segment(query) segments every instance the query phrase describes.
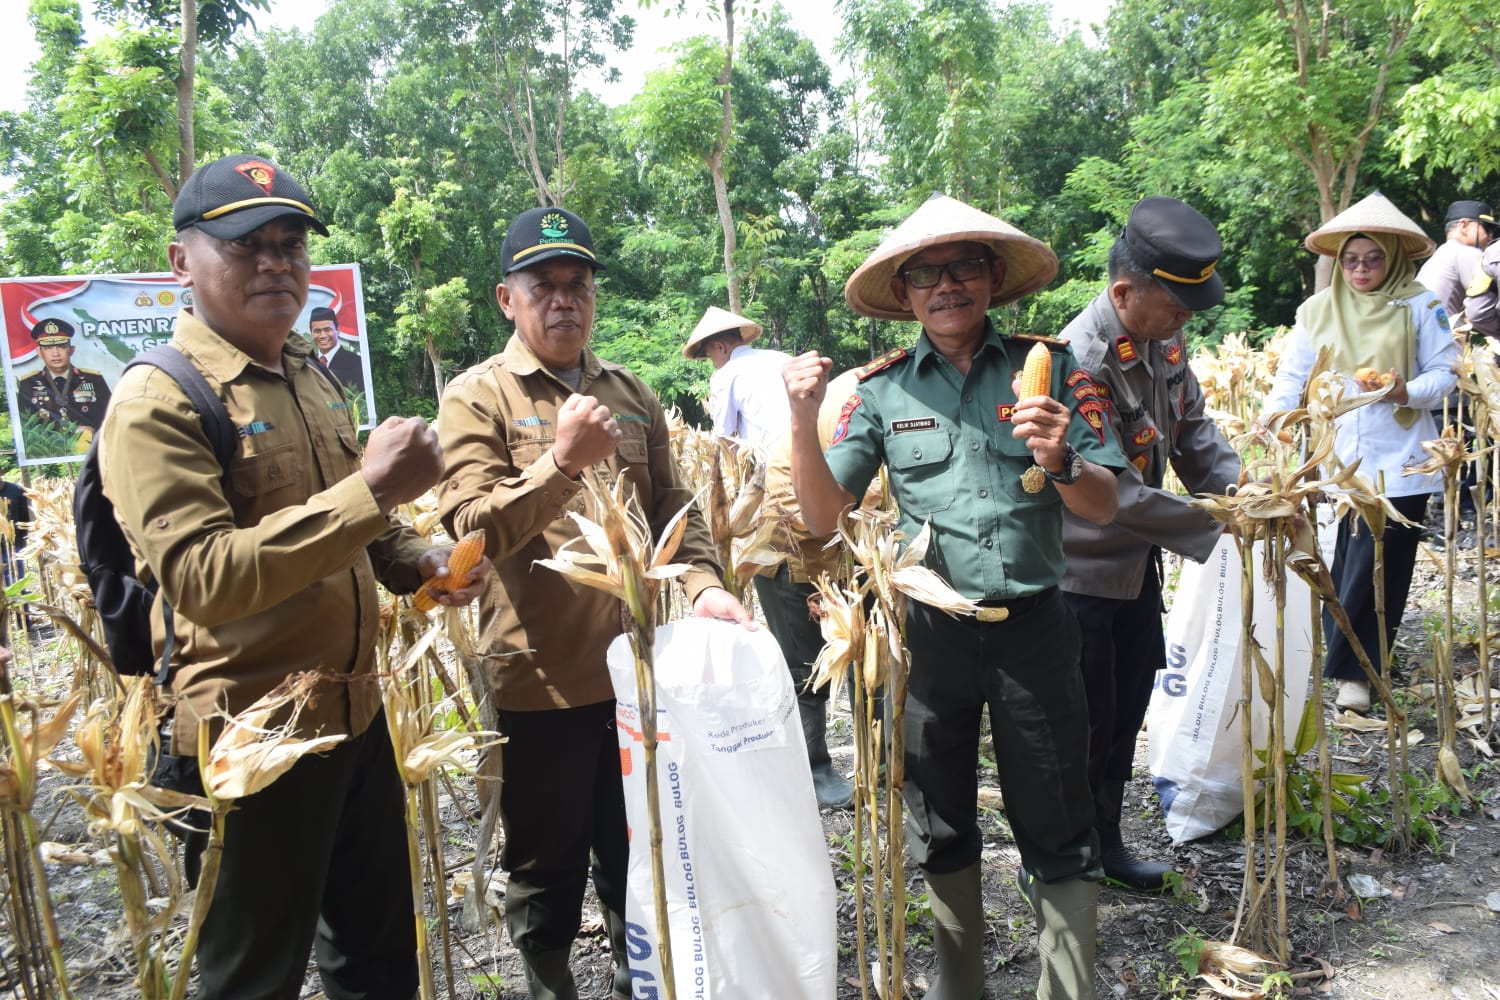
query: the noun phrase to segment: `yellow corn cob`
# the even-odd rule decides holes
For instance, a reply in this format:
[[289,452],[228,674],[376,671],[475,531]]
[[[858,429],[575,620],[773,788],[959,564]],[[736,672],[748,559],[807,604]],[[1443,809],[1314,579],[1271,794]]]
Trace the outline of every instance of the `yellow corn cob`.
[[483,556],[486,535],[484,529],[477,529],[465,535],[453,548],[448,558],[449,575],[442,577],[433,577],[424,582],[412,598],[413,605],[417,610],[426,613],[437,606],[436,596],[441,593],[465,587],[470,582],[473,569]]
[[1037,396],[1050,396],[1051,388],[1051,356],[1046,344],[1036,343],[1028,354],[1020,381],[1018,399],[1025,399]]

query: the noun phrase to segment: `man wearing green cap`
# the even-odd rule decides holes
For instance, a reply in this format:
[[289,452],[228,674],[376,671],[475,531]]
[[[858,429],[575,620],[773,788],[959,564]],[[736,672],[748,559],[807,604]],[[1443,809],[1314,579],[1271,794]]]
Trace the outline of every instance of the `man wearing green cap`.
[[1138,890],[1162,891],[1171,867],[1138,857],[1121,836],[1124,789],[1132,774],[1135,747],[1158,670],[1165,668],[1161,584],[1161,549],[1202,561],[1212,552],[1223,528],[1186,497],[1162,488],[1169,465],[1191,494],[1224,492],[1239,477],[1240,459],[1204,411],[1204,397],[1188,362],[1182,328],[1195,313],[1221,303],[1225,288],[1216,268],[1223,247],[1215,227],[1196,210],[1175,198],[1152,196],[1137,202],[1108,256],[1109,285],[1062,332],[1088,377],[1067,390],[1080,400],[1106,394],[1109,435],[1130,462],[1116,480],[1119,507],[1113,523],[1102,527],[1065,511],[1063,537],[1068,566],[1060,586],[1081,627],[1083,671],[1090,725],[1089,777],[1096,808],[1103,868],[1108,877]]
[[110,400],[110,390],[100,372],[73,367],[71,360],[75,350],[71,342],[75,332],[71,324],[59,319],[46,319],[35,324],[30,333],[43,364],[43,370],[18,381],[17,399],[23,414],[33,414],[55,425],[88,428],[91,432],[99,428]]
[[[1057,587],[1063,571],[1062,518],[1064,509],[1095,523],[1108,523],[1116,508],[1115,476],[1125,461],[1101,428],[1108,400],[1066,393],[1078,372],[1066,345],[1043,338],[1002,336],[986,312],[1037,290],[1055,275],[1058,261],[1049,248],[1003,221],[949,197],[934,196],[903,222],[849,278],[844,293],[852,309],[868,317],[920,321],[923,331],[913,347],[892,352],[860,370],[857,391],[845,400],[825,456],[816,428],[831,361],[812,352],[794,358],[783,371],[792,409],[792,480],[809,531],[827,534],[885,464],[907,539],[931,526],[926,565],[979,607],[976,616],[956,618],[913,600],[904,629],[912,661],[905,713],[907,843],[927,882],[938,968],[929,1000],[974,1000],[984,991],[986,930],[980,882],[981,833],[977,821],[977,764],[981,714],[988,710],[998,776],[1022,862],[1022,885],[1038,916],[1041,1000],[1092,1000],[1099,848],[1086,772],[1087,734],[1076,624]],[[1052,353],[1050,392],[1018,398],[1019,375],[1037,343]]]
[[[601,359],[587,347],[594,317],[598,261],[589,229],[580,217],[561,208],[537,208],[513,219],[501,248],[502,281],[496,290],[499,307],[516,329],[502,351],[451,380],[443,396],[439,423],[446,465],[438,496],[444,525],[455,538],[482,527],[498,574],[481,603],[481,643],[505,745],[501,753],[500,814],[505,836],[500,865],[507,870],[506,921],[512,942],[521,954],[531,995],[539,1000],[573,1000],[578,994],[568,963],[590,874],[605,912],[615,964],[614,998],[632,996],[624,927],[628,846],[614,698],[605,660],[606,647],[621,631],[621,602],[535,564],[580,535],[568,512],[586,513],[582,474],[627,482],[657,537],[693,498],[678,480],[664,410],[648,386],[622,366]],[[707,526],[696,509],[691,511],[674,561],[693,566],[682,578],[694,615],[746,622],[745,608],[724,589]]]
[[[402,790],[375,674],[375,647],[380,617],[377,579],[398,593],[411,593],[427,578],[445,573],[448,547],[434,548],[390,513],[434,484],[443,466],[435,435],[421,418],[390,417],[371,433],[362,457],[342,391],[310,364],[311,346],[291,333],[309,292],[308,229],[327,234],[299,183],[264,158],[240,155],[221,158],[196,170],[178,192],[168,256],[174,275],[193,303],[178,314],[172,345],[203,373],[239,432],[231,465],[222,467],[186,391],[164,371],[144,364],[125,371],[104,423],[98,455],[105,488],[141,573],[160,584],[152,621],[157,657],[170,643],[172,721],[162,751],[194,761],[201,723],[216,736],[226,712],[235,716],[292,678],[311,680],[313,696],[287,724],[294,738],[339,737],[327,752],[304,756],[268,786],[236,800],[227,815],[219,874],[198,944],[199,997],[209,1000],[293,1000],[301,994],[311,949],[330,1000],[409,1000],[419,987]],[[481,563],[474,584],[437,598],[443,604],[464,604],[477,597],[489,565]]]

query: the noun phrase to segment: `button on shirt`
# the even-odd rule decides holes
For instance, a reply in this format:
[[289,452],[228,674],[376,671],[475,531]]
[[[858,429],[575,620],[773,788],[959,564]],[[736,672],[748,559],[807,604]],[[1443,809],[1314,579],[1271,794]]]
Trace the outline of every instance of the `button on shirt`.
[[789,404],[781,372],[790,356],[780,351],[756,349],[742,344],[732,352],[729,360],[711,375],[708,405],[715,435],[740,437],[765,452],[788,432],[790,425]]
[[[888,467],[892,490],[900,511],[899,529],[912,539],[925,521],[933,524],[926,564],[964,596],[976,600],[1014,599],[1039,592],[1057,584],[1062,575],[1061,497],[1050,480],[1035,494],[1024,491],[1020,476],[1035,463],[1023,441],[1012,436],[1013,380],[1034,340],[1002,337],[987,320],[985,335],[964,376],[922,334],[912,352],[868,375],[848,403],[825,456],[835,478],[851,495],[861,496],[883,461]],[[1053,350],[1052,396],[1065,402],[1073,416],[1067,439],[1085,459],[1118,471],[1125,460],[1107,433],[1100,402],[1087,405],[1061,391],[1077,368],[1071,353],[1063,344]]]

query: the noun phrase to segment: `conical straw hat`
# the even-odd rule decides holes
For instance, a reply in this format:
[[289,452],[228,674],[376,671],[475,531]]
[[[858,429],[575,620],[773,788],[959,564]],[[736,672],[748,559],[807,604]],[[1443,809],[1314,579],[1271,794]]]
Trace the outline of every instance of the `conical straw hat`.
[[1304,243],[1308,250],[1327,256],[1335,256],[1346,239],[1354,233],[1384,233],[1399,236],[1401,249],[1412,259],[1424,258],[1435,251],[1435,243],[1415,222],[1395,207],[1393,203],[1377,191],[1337,215],[1307,237]]
[[856,313],[874,318],[898,320],[916,319],[911,310],[902,308],[891,291],[891,279],[906,260],[925,247],[956,242],[985,243],[1006,265],[1004,280],[989,302],[990,308],[1016,300],[1048,284],[1059,270],[1057,256],[1044,244],[1000,219],[945,195],[935,194],[892,231],[868,259],[855,270],[844,286],[846,301]]
[[747,344],[759,337],[763,331],[762,326],[747,318],[715,306],[710,306],[700,320],[682,349],[683,357],[695,360],[697,344],[717,334],[735,330],[739,330],[743,342]]

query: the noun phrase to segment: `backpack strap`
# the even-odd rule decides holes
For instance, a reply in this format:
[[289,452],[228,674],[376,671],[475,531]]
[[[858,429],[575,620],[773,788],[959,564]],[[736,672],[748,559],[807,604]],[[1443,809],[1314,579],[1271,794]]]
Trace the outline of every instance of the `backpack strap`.
[[222,469],[226,474],[237,450],[237,433],[222,401],[197,367],[180,350],[168,344],[153,347],[133,358],[126,369],[142,364],[158,368],[167,374],[182,388],[198,413],[205,433]]
[[[126,367],[148,365],[160,369],[174,380],[189,398],[198,414],[205,434],[214,452],[222,471],[226,476],[237,449],[237,433],[223,402],[197,367],[180,350],[168,344],[156,346],[134,357]],[[165,632],[164,650],[154,682],[161,686],[168,678],[174,645],[173,610],[163,598],[161,602]]]

